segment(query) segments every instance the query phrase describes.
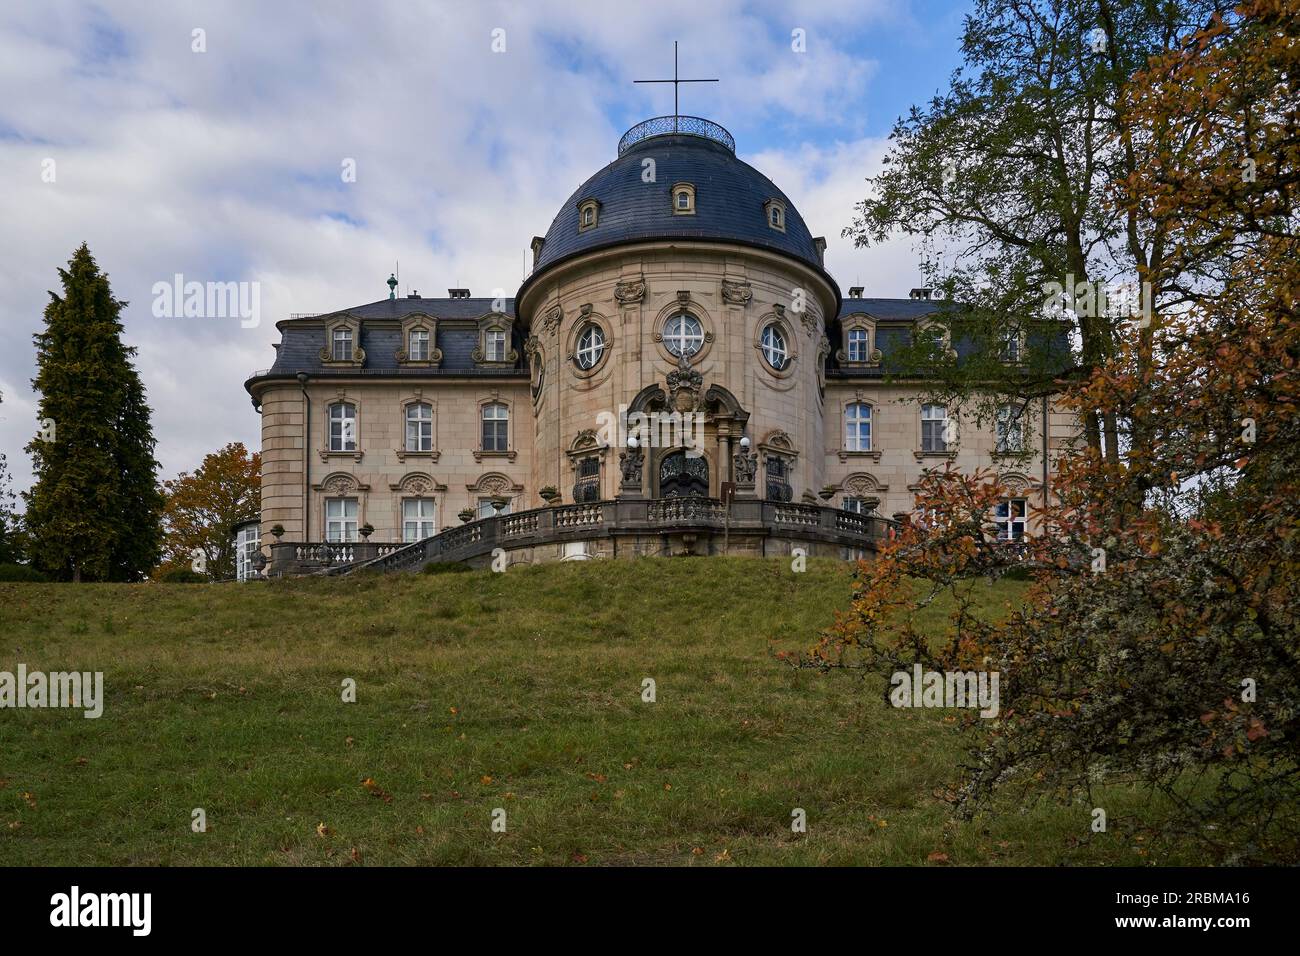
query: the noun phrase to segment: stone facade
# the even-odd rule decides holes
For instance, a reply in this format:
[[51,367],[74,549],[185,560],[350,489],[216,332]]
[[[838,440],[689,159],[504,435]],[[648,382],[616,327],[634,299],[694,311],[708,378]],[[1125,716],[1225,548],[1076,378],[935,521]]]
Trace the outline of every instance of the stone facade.
[[[397,542],[460,526],[465,509],[484,517],[492,499],[512,513],[539,507],[552,488],[563,503],[721,495],[724,483],[736,482],[738,497],[836,506],[889,518],[909,514],[923,470],[951,463],[963,471],[991,470],[1034,505],[1029,485],[1050,482],[1051,461],[1077,430],[1071,418],[1039,401],[1027,409],[1022,451],[999,455],[995,425],[922,408],[923,384],[883,378],[891,344],[914,337],[940,303],[842,296],[823,266],[825,241],[812,236],[790,200],[753,168],[736,159],[726,131],[660,137],[652,123],[625,135],[619,158],[583,185],[533,247],[534,269],[513,299],[471,299],[467,290],[450,290],[448,299],[395,298],[321,316],[285,320],[275,366],[246,383],[263,420],[263,534],[268,545],[279,525],[287,542],[330,541],[330,516],[343,514],[343,534],[354,536],[370,524],[373,542]],[[416,407],[424,417],[428,448],[407,441],[407,412]],[[484,444],[488,427],[505,430],[501,446]],[[412,502],[419,524],[404,523],[404,502]],[[647,166],[660,169],[664,183],[640,174]],[[667,432],[645,426],[668,421]]]

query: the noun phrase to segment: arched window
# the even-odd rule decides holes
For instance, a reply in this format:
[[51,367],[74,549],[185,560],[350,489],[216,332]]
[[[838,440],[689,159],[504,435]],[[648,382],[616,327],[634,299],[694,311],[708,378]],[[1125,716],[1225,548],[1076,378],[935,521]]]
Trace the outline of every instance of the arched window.
[[346,402],[339,402],[329,406],[329,451],[344,452],[357,451],[357,431],[356,406]]
[[412,452],[427,452],[432,450],[432,408],[430,404],[424,403],[414,403],[406,406],[406,450]]
[[605,341],[603,333],[599,326],[590,323],[583,330],[579,336],[577,348],[575,354],[575,361],[580,369],[587,370],[594,368],[601,358],[605,349]]
[[765,360],[774,370],[779,371],[783,370],[787,364],[789,357],[785,338],[779,327],[774,323],[766,326],[762,332],[761,341],[761,351]]
[[486,452],[504,452],[508,450],[508,434],[509,414],[508,407],[502,403],[490,403],[482,406],[482,450]]
[[871,406],[865,403],[852,403],[845,407],[845,451],[871,451]]
[[692,356],[700,350],[704,342],[703,328],[699,320],[691,314],[683,312],[669,318],[664,325],[662,336],[665,346],[670,353],[676,356]]

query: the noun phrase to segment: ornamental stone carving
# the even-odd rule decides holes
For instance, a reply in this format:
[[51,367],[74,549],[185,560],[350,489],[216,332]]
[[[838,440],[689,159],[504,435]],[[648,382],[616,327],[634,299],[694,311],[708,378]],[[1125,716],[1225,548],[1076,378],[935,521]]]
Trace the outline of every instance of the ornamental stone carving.
[[561,306],[556,304],[545,311],[542,326],[542,333],[553,335],[557,332],[560,323],[563,317],[563,310]]
[[736,483],[745,484],[754,484],[757,468],[757,455],[752,453],[738,452],[733,455],[733,467]]
[[619,462],[623,484],[640,488],[642,480],[642,474],[644,462],[644,453],[640,447],[620,453]]
[[724,301],[745,306],[752,300],[753,296],[752,290],[748,282],[728,280],[724,279],[721,285],[721,294]]
[[644,297],[646,288],[644,280],[619,281],[615,286],[614,296],[617,301],[623,304],[628,305],[641,301]]
[[669,403],[674,410],[681,413],[695,412],[702,406],[701,394],[703,389],[703,376],[691,367],[689,357],[684,354],[678,357],[678,369],[667,376],[666,380],[669,392]]

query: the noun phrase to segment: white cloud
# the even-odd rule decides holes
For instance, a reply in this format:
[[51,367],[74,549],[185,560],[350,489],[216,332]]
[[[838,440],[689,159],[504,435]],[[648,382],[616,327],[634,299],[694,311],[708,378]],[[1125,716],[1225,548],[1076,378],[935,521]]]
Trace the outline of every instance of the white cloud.
[[[20,489],[30,481],[24,447],[35,430],[33,334],[60,266],[85,239],[121,298],[131,301],[123,321],[149,395],[164,477],[195,466],[203,454],[232,439],[259,446],[259,422],[241,385],[248,372],[273,362],[274,322],[292,312],[317,312],[382,298],[388,274],[400,259],[403,285],[433,296],[454,285],[514,291],[531,235],[544,233],[562,200],[611,158],[624,121],[668,111],[671,89],[631,85],[631,79],[668,75],[674,36],[682,36],[682,74],[721,76],[723,83],[683,88],[683,112],[712,113],[732,128],[767,131],[765,150],[744,155],[790,194],[815,232],[828,236],[828,264],[843,285],[864,284],[877,295],[902,293],[916,271],[910,247],[856,252],[839,234],[883,145],[862,135],[860,96],[876,77],[870,52],[848,47],[849,28],[918,29],[904,6],[877,0],[804,3],[668,0],[656,3],[371,3],[328,6],[243,0],[168,4],[128,0],[105,7],[75,0],[32,0],[0,8],[0,270],[1,443]],[[257,329],[241,329],[238,320],[157,319],[150,314],[151,286],[177,273],[189,279],[260,281],[263,321]],[[832,124],[853,141],[811,146],[798,131],[805,124]],[[790,51],[790,29],[808,30],[808,53]],[[339,166],[346,157],[357,161],[357,183],[343,184]],[[507,53],[491,53],[491,30],[506,29]],[[194,28],[206,29],[207,53],[190,51]],[[57,182],[40,181],[45,158],[57,162]]]

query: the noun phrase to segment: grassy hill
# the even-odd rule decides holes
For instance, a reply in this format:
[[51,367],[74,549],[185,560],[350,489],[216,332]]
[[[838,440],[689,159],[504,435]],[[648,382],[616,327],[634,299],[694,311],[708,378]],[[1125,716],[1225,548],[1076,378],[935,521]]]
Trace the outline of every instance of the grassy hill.
[[[688,559],[574,563],[488,572],[216,586],[0,585],[0,670],[103,670],[106,704],[98,721],[67,710],[0,710],[0,861],[9,864],[990,864],[1135,864],[1154,860],[1124,821],[1146,798],[1123,790],[1106,793],[1110,832],[1091,834],[1089,806],[1004,807],[970,822],[955,822],[943,797],[962,756],[950,713],[887,708],[879,678],[797,671],[770,656],[773,649],[806,649],[850,595],[846,565],[812,560],[806,574],[792,574],[787,561]],[[985,592],[990,614],[1020,595],[1021,585],[1006,582]],[[807,834],[791,833],[793,809],[807,811]],[[192,809],[205,809],[208,832],[191,832]],[[345,678],[357,681],[357,703],[340,701]],[[490,831],[494,808],[506,810],[506,833]],[[641,701],[645,677],[656,681],[656,703]]]

